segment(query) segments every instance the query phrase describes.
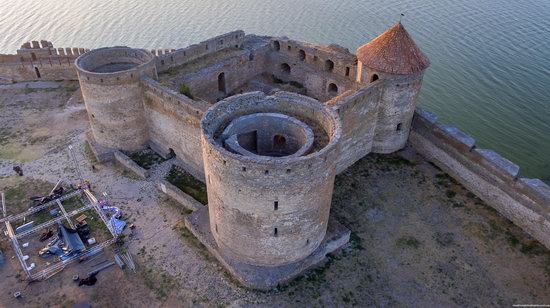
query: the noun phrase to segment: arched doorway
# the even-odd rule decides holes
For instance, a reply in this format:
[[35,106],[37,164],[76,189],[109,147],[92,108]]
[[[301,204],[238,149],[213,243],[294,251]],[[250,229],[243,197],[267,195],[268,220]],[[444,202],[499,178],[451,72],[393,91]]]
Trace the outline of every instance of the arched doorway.
[[328,93],[332,95],[334,95],[338,94],[338,88],[336,84],[332,83],[330,83],[328,87]]
[[221,92],[226,93],[226,86],[225,73],[223,72],[218,75],[218,90]]
[[378,80],[379,78],[380,77],[376,74],[373,74],[371,78],[371,81],[369,82],[373,82]]
[[325,63],[325,70],[331,72],[333,71],[334,67],[334,62],[330,60],[326,60]]
[[282,63],[280,67],[282,72],[285,74],[289,74],[291,73],[291,69],[289,65],[286,63]]

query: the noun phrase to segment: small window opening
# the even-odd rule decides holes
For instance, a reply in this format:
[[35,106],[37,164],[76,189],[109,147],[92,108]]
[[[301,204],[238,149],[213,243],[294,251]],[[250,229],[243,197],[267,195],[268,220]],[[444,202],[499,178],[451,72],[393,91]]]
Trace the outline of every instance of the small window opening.
[[41,75],[39,71],[38,67],[34,67],[34,68],[37,78],[41,78]]
[[346,67],[345,76],[349,76],[350,74],[350,67]]
[[401,131],[402,129],[402,123],[398,123],[400,124],[397,124],[396,131]]
[[278,210],[278,201],[274,201],[274,210]]
[[254,55],[255,54],[251,53],[249,55],[249,61],[253,61],[254,59]]
[[334,95],[338,94],[338,88],[336,84],[332,83],[330,83],[328,87],[328,93],[332,95]]
[[332,72],[334,68],[334,62],[330,60],[326,60],[325,63],[325,70],[329,72]]
[[299,50],[299,58],[302,62],[303,61],[306,59],[306,54],[304,50]]
[[215,225],[215,230],[217,234],[218,232],[218,227],[216,223]]
[[265,170],[264,173],[266,175],[268,175],[269,174],[269,170]]
[[278,41],[274,41],[273,46],[275,51],[279,51],[280,49],[280,43]]
[[288,51],[292,51],[290,50],[292,49],[290,45],[288,45],[287,48]]
[[373,82],[379,79],[379,76],[377,74],[373,74],[371,78],[371,82]]
[[165,66],[163,65],[165,65],[165,61],[163,60],[161,60],[161,65]]
[[291,173],[291,169],[286,169],[286,173],[289,174]]
[[277,237],[278,235],[278,228],[274,228],[274,236]]
[[318,59],[319,58],[315,55],[313,58],[313,61],[317,61]]
[[208,50],[209,48],[208,44],[206,44],[205,49]]
[[242,171],[245,172],[246,172],[247,168],[246,167],[242,167]]
[[282,63],[280,67],[282,72],[286,74],[290,74],[291,73],[291,69],[289,65],[286,63]]

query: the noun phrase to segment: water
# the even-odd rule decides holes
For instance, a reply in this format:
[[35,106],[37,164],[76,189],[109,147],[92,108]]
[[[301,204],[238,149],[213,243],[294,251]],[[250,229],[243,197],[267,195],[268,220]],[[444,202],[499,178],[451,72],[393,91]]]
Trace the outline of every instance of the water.
[[406,14],[403,23],[432,62],[426,76],[419,104],[439,115],[441,121],[453,124],[476,138],[478,147],[492,148],[521,166],[521,175],[550,180],[550,19],[550,0],[409,0],[400,2],[384,0],[301,0],[256,1],[252,0],[187,0],[143,1],[121,0],[102,1],[80,0],[1,0],[0,5],[0,52],[13,53],[23,42],[39,39],[51,40],[57,47],[84,47],[91,48],[115,45],[125,45],[148,48],[167,47],[179,48],[231,30],[242,29],[249,33],[272,35],[285,35],[292,38],[322,43],[336,43],[353,50],[370,40],[396,22],[401,12]]

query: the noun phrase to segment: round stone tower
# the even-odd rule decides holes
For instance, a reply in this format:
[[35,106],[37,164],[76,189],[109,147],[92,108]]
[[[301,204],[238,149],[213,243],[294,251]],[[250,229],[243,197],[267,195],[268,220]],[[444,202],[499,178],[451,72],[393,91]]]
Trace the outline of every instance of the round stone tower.
[[211,232],[220,250],[228,256],[243,263],[261,266],[278,266],[296,262],[310,255],[321,243],[326,233],[335,176],[336,146],[341,134],[340,120],[335,112],[317,100],[293,93],[281,92],[268,96],[260,92],[252,92],[227,98],[211,107],[205,114],[201,124],[203,154],[209,202],[208,206]]
[[80,86],[88,114],[94,139],[99,144],[106,147],[130,151],[142,148],[148,142],[148,134],[142,99],[143,95],[140,83],[141,76],[157,77],[155,62],[152,54],[145,50],[126,47],[113,47],[93,50],[78,57],[75,62],[78,74]]
[[358,68],[357,81],[363,84],[375,82],[384,82],[384,88],[380,104],[372,151],[376,153],[391,153],[404,147],[408,138],[416,104],[416,99],[420,90],[424,71],[430,64],[428,59],[417,46],[401,23],[397,23],[381,35],[357,49]]

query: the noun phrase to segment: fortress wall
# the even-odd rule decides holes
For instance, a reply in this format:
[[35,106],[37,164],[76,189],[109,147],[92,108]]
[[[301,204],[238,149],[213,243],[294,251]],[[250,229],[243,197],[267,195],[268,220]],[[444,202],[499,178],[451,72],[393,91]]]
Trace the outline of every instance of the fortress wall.
[[413,121],[413,126],[410,136],[409,141],[416,151],[445,171],[484,201],[550,249],[550,187],[539,179],[518,178],[519,167],[513,163],[507,160],[494,151],[476,148],[474,139],[451,126],[437,123],[437,116],[417,108]]
[[[305,87],[307,95],[315,98],[321,101],[327,101],[344,92],[354,87],[354,82],[340,75],[320,70],[316,67],[300,61],[299,59],[280,52],[270,52],[268,55],[268,61],[266,64],[266,72],[272,74],[277,78],[287,82],[294,81],[300,83]],[[328,89],[330,84],[336,85],[338,91],[332,92]],[[283,63],[290,66],[290,72],[286,71],[283,67]]]
[[170,148],[174,151],[178,158],[184,163],[187,170],[199,179],[204,179],[204,172],[202,156],[202,151],[200,139],[200,121],[204,113],[210,105],[206,102],[192,100],[187,97],[167,88],[150,78],[144,78],[142,82],[144,90],[144,102],[146,119],[148,128],[150,141],[168,152]]
[[374,134],[378,119],[378,112],[380,99],[383,89],[383,84],[377,83],[354,92],[350,91],[326,103],[332,106],[339,115],[342,122],[342,135],[339,144],[339,154],[337,164],[336,162],[337,173],[341,172],[371,152],[373,144]]
[[38,58],[33,61],[32,58],[18,55],[2,55],[0,58],[0,79],[6,79],[14,82],[46,80],[52,81],[61,80],[77,80],[77,74],[74,65],[74,57],[58,56],[51,56]]
[[[258,50],[243,50],[229,58],[215,62],[208,66],[202,68],[191,73],[186,74],[177,82],[187,85],[191,90],[192,94],[211,101],[215,101],[223,98],[245,84],[254,77],[261,74],[264,70],[266,61],[265,53]],[[223,72],[225,83],[225,91],[220,91],[218,78]],[[254,51],[254,58],[250,60],[250,53]]]
[[[349,50],[337,45],[330,45],[326,46],[291,40],[284,38],[273,38],[271,43],[273,51],[277,51],[274,44],[278,42],[280,47],[278,52],[303,63],[311,66],[317,71],[326,71],[332,74],[337,75],[353,82],[356,80],[357,59],[355,55],[349,52]],[[333,68],[329,70],[326,66],[326,61],[329,60],[333,62]]]
[[166,71],[173,67],[178,66],[203,56],[226,48],[235,47],[240,47],[246,34],[242,30],[238,30],[223,34],[197,44],[194,44],[185,48],[179,49],[167,54],[159,55],[156,61],[158,73],[161,73]]

